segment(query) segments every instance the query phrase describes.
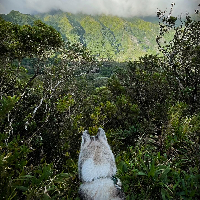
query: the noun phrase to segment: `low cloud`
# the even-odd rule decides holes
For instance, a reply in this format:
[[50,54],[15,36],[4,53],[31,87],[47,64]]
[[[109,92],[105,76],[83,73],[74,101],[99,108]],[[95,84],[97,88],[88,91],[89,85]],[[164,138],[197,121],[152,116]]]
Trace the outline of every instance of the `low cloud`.
[[[96,14],[105,14],[116,15],[121,17],[142,16],[155,16],[156,14],[157,8],[163,10],[167,9],[168,10],[170,9],[170,5],[173,1],[165,0],[106,0],[16,0],[1,0],[0,5],[0,12],[6,14],[13,10],[19,11],[23,13],[27,13],[31,14],[36,13],[42,13],[47,12],[53,10],[61,10],[66,12],[77,13],[81,12],[87,14],[95,15]],[[174,11],[174,15],[187,12],[192,13],[198,6],[199,0],[174,0],[175,4]]]

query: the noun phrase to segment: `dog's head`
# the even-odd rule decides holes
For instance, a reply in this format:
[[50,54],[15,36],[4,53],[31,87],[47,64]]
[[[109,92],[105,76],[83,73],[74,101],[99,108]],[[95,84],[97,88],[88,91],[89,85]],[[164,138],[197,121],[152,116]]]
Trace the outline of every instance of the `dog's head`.
[[101,127],[100,129],[99,127],[98,132],[96,136],[91,136],[89,135],[87,130],[84,131],[82,137],[81,149],[88,148],[88,146],[105,146],[110,149],[110,147],[107,141],[106,134],[105,136],[105,132]]

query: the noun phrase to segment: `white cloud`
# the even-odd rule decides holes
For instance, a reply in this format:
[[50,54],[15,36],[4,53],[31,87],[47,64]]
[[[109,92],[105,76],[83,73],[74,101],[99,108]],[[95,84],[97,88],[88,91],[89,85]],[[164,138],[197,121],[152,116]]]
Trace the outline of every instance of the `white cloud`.
[[170,4],[173,2],[177,3],[174,9],[174,13],[180,14],[182,12],[187,12],[185,11],[192,12],[196,8],[198,4],[198,0],[173,0],[175,1],[168,0],[1,0],[2,7],[0,10],[1,13],[8,13],[12,10],[16,10],[23,13],[46,12],[50,11],[54,9],[59,9],[68,12],[76,13],[81,12],[88,14],[103,14],[101,13],[115,15],[126,17],[133,16],[148,16],[150,15],[155,16],[156,14],[157,8],[164,10],[167,8],[170,9]]
[[3,13],[7,12],[6,11],[6,9],[2,3],[0,3],[0,14]]

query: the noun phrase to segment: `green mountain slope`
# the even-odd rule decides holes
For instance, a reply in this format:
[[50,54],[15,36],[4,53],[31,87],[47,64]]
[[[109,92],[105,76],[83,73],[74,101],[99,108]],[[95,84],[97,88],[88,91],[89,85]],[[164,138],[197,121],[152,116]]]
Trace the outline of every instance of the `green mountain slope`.
[[73,14],[65,12],[59,11],[36,15],[25,15],[20,13],[16,11],[12,11],[7,15],[1,15],[5,20],[20,24],[32,24],[34,20],[39,19],[47,24],[52,26],[59,31],[60,31],[64,39],[74,43],[75,42],[79,42],[86,46],[92,53],[92,54],[104,59],[108,60],[123,61],[131,60],[135,60],[139,57],[147,53],[153,54],[157,53],[157,47],[155,39],[158,33],[159,29],[158,25],[154,23],[148,22],[136,17],[132,18],[122,18],[115,16],[108,16],[104,15],[94,16],[82,14]]
[[29,14],[23,14],[18,11],[16,11],[12,10],[9,14],[5,15],[6,14],[0,14],[0,18],[1,16],[4,20],[9,21],[15,24],[24,25],[26,24],[33,25],[33,24],[36,19],[35,17]]

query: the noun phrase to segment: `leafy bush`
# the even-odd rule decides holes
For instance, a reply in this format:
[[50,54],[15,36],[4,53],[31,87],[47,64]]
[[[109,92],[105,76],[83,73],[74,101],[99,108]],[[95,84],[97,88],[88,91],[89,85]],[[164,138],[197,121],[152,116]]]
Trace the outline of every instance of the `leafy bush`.
[[198,115],[187,117],[189,116],[184,116],[183,112],[185,108],[185,104],[179,103],[172,107],[169,112],[169,119],[168,124],[164,127],[161,136],[145,136],[139,137],[135,146],[130,146],[127,152],[122,152],[117,156],[118,170],[119,168],[118,174],[124,185],[124,189],[127,195],[127,199],[199,199],[200,189],[200,180],[199,167],[200,157],[199,132],[200,128],[199,126]]
[[[174,27],[175,18],[166,19],[163,14],[163,22],[161,32],[157,40],[163,57],[151,55],[141,57],[139,61],[129,62],[127,66],[123,64],[112,76],[101,83],[94,81],[96,76],[89,72],[97,66],[97,60],[89,54],[86,48],[78,44],[64,43],[58,32],[38,21],[32,26],[19,26],[0,20],[2,29],[5,34],[0,34],[1,42],[0,74],[3,81],[1,81],[0,106],[0,196],[5,199],[78,199],[77,194],[79,183],[77,175],[77,163],[81,139],[81,133],[85,128],[95,133],[99,126],[104,128],[115,155],[118,168],[118,175],[123,183],[123,187],[128,199],[200,199],[200,144],[199,140],[200,134],[199,94],[199,37],[197,37],[199,30],[199,22],[193,21],[188,16],[184,27]],[[163,46],[159,43],[170,28],[175,28],[175,35],[169,46]],[[35,39],[34,46],[26,51],[31,42],[28,38],[28,34]],[[57,37],[52,44],[52,36]],[[16,53],[21,49],[21,54]],[[10,42],[15,46],[9,46]],[[42,50],[37,50],[40,46]],[[174,56],[173,51],[177,52]]]
[[15,182],[15,180],[14,179],[20,176],[25,173],[25,169],[28,162],[27,157],[28,153],[29,155],[30,149],[25,145],[21,144],[21,139],[19,135],[13,139],[14,140],[9,141],[8,134],[0,134],[0,151],[1,149],[0,156],[0,172],[1,170],[0,179],[0,190],[1,198],[4,199],[12,199],[16,194],[17,193],[14,186]]

